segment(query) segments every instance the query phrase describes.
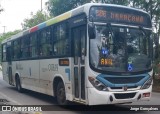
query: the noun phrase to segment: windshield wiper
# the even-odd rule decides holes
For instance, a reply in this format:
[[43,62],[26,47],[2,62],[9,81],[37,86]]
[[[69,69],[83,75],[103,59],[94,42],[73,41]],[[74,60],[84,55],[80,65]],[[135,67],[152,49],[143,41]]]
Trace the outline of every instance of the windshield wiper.
[[139,26],[139,30],[143,33],[144,36],[147,36],[147,34],[143,27],[141,26]]

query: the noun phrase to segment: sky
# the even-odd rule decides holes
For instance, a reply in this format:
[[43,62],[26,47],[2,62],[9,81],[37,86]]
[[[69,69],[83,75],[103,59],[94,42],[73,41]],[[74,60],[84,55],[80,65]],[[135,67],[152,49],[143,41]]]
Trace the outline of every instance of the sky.
[[[0,13],[0,33],[1,35],[4,31],[4,27],[2,26],[5,26],[5,32],[13,31],[15,30],[22,29],[21,23],[23,23],[24,19],[29,18],[31,17],[31,13],[32,11],[34,15],[38,10],[41,10],[41,0],[0,0],[0,4],[1,6],[4,10],[4,11]],[[45,2],[49,1],[47,0],[42,0],[42,9],[45,10],[46,10]]]

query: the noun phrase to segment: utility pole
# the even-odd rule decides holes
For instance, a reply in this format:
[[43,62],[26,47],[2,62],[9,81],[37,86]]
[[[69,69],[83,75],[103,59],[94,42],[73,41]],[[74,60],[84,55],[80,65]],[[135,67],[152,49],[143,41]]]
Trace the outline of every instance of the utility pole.
[[3,35],[5,32],[6,26],[1,26],[5,29],[4,30]]
[[41,13],[42,11],[42,0],[41,1]]

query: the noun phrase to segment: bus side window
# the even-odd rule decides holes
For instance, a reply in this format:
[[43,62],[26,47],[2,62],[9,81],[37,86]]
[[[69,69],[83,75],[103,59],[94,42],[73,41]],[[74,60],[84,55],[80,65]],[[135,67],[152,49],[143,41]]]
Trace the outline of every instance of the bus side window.
[[54,36],[53,43],[53,49],[54,47],[53,52],[53,56],[67,56],[65,55],[69,54],[69,45],[68,34],[68,30],[66,26],[68,25],[65,23],[61,23],[63,24],[60,24],[54,27],[53,32]]
[[52,54],[52,44],[51,46],[52,42],[51,37],[51,33],[49,28],[46,29],[41,31],[40,34],[40,56],[47,57],[51,56]]
[[2,49],[3,53],[2,51],[2,61],[6,61],[7,53],[7,49],[6,44],[3,44]]
[[16,39],[18,40],[13,41],[13,46],[12,44],[13,48],[13,54],[12,59],[15,60],[19,59],[21,55],[20,44],[20,39]]
[[30,57],[30,38],[27,36],[23,37],[21,39],[21,57],[22,59],[26,59]]
[[37,34],[32,34],[30,37],[30,53],[31,57],[37,57],[38,56],[38,52],[37,41]]

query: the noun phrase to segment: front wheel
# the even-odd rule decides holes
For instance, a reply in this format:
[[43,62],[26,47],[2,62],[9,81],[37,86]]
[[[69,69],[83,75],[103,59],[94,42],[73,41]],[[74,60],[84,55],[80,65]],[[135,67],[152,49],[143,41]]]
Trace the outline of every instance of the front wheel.
[[65,88],[63,82],[60,81],[57,85],[57,89],[56,93],[57,101],[59,105],[67,105],[68,101],[66,99]]

